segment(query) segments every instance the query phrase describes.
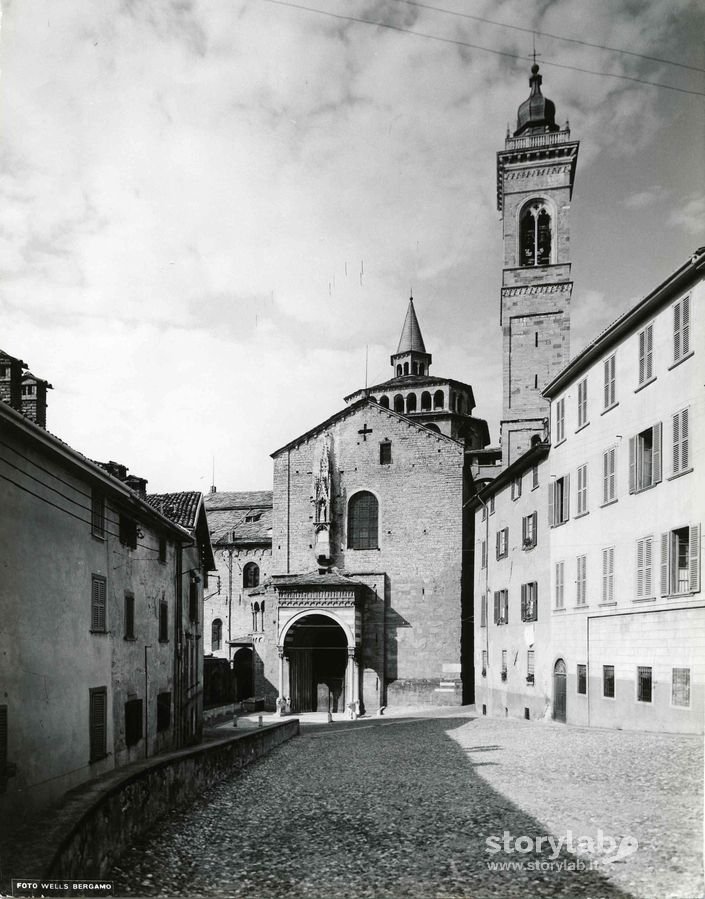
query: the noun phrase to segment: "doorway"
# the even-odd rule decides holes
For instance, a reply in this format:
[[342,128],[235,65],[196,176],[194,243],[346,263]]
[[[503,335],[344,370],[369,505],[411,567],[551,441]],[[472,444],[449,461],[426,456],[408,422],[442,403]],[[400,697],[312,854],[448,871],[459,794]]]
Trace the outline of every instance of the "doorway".
[[289,663],[289,691],[290,705],[293,712],[325,711],[336,712],[345,710],[345,685],[348,660],[346,634],[341,626],[324,614],[310,614],[295,623],[286,634],[284,645],[284,654]]
[[563,659],[558,659],[554,666],[554,696],[553,719],[565,723],[566,721],[566,702],[567,690],[566,679],[566,666]]

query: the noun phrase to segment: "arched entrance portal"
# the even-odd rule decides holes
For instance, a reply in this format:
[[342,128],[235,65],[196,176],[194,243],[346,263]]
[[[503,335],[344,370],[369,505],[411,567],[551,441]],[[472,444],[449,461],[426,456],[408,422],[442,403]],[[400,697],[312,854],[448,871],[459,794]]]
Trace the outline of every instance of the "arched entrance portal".
[[253,650],[249,647],[242,647],[234,655],[232,664],[235,681],[235,699],[238,701],[250,698],[254,695],[253,676]]
[[554,669],[554,696],[553,719],[562,722],[566,722],[566,666],[563,659],[558,659],[555,664]]
[[346,673],[348,662],[348,641],[342,626],[324,614],[311,614],[303,617],[289,628],[284,641],[284,657],[288,660],[289,674],[289,691],[290,707],[293,712],[324,711],[338,712],[345,710],[345,697]]

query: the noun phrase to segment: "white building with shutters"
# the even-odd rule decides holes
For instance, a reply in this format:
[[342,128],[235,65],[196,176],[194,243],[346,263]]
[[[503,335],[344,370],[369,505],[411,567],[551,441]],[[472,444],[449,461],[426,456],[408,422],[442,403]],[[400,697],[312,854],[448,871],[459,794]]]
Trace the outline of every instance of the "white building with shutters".
[[548,517],[550,550],[550,646],[546,648],[553,671],[552,716],[575,724],[678,732],[702,731],[705,682],[705,598],[701,590],[702,517],[705,511],[705,301],[705,248],[701,248],[678,270],[589,344],[543,391],[551,403],[551,449],[549,457]]

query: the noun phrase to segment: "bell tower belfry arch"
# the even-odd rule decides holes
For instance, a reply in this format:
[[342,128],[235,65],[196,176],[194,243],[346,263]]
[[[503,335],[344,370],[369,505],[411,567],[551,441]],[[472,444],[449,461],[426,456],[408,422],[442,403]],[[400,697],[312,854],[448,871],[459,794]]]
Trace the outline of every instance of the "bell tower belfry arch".
[[570,306],[572,291],[570,248],[570,207],[580,142],[571,140],[568,123],[561,129],[555,122],[555,105],[542,94],[539,66],[534,62],[530,79],[531,94],[518,108],[517,127],[513,134],[507,133],[504,150],[497,153],[497,201],[503,224],[504,257],[500,321],[503,333],[503,403],[501,437],[504,465],[509,464],[530,447],[533,434],[543,435],[549,407],[540,390],[568,363],[570,356]]

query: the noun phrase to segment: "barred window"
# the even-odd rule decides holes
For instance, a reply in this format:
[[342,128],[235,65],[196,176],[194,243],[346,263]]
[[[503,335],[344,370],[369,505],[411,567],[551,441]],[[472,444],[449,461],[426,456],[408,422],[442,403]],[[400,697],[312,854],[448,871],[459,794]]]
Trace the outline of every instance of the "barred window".
[[348,507],[348,547],[354,549],[378,549],[378,502],[375,496],[367,491],[360,491],[351,497]]
[[690,668],[672,668],[672,689],[671,702],[673,706],[681,707],[685,708],[690,707],[691,702],[690,697]]
[[577,693],[583,695],[587,694],[587,666],[584,664],[577,664]]
[[638,666],[637,671],[637,700],[641,702],[652,703],[652,668],[645,666]]

